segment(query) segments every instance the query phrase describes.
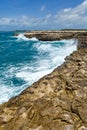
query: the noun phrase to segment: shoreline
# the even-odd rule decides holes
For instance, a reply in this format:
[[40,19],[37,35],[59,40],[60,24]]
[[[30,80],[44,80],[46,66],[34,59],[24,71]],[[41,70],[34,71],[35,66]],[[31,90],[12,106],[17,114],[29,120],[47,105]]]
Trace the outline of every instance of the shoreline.
[[80,36],[84,36],[87,35],[87,31],[81,30],[77,31],[79,30],[69,31],[65,30],[62,30],[58,31],[29,31],[28,33],[28,31],[24,33],[24,36],[28,37],[26,38],[30,38],[34,37],[38,39],[38,40],[47,41],[52,41],[66,39],[70,39],[74,38],[75,39],[79,39]]
[[[72,36],[78,39],[78,44],[77,46],[78,50],[74,52],[69,56],[68,56],[63,64],[57,68],[51,73],[45,76],[38,81],[36,82],[30,87],[26,89],[19,95],[11,99],[6,103],[0,105],[0,130],[20,130],[18,129],[25,130],[48,130],[52,129],[57,130],[78,130],[87,129],[87,40],[86,42],[87,36],[87,31],[85,32],[81,32],[77,34],[75,32],[75,34],[68,32],[66,36],[65,37],[65,33],[62,34],[62,37],[60,34],[56,35],[56,38],[60,38],[61,39],[66,38],[64,39],[69,38]],[[33,33],[32,36],[37,36],[44,39],[48,36],[47,35],[49,34],[48,38],[48,39],[53,40],[51,39],[50,39],[50,35],[54,39],[55,37],[54,33],[51,35],[48,33],[43,37],[43,32],[42,34],[42,38],[40,34],[38,35]],[[30,39],[31,34],[29,32],[28,35]]]

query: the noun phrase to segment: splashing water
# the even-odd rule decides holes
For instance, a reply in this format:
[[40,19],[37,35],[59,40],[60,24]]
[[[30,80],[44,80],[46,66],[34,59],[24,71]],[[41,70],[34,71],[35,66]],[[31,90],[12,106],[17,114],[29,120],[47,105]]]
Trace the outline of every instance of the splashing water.
[[22,40],[27,41],[38,41],[38,39],[34,37],[33,38],[29,38],[25,37],[23,33],[21,33],[17,36],[15,36],[13,37],[17,38],[18,41]]
[[64,62],[64,58],[74,51],[75,49],[76,51],[76,41],[73,39],[69,40],[53,41],[47,41],[43,42],[38,40],[35,38],[28,39],[22,34],[13,37],[13,33],[15,32],[0,32],[0,103],[7,101],[12,97],[13,97],[17,95],[23,91],[23,90],[42,77],[47,74],[48,74],[54,70],[54,68],[55,68],[60,65]]

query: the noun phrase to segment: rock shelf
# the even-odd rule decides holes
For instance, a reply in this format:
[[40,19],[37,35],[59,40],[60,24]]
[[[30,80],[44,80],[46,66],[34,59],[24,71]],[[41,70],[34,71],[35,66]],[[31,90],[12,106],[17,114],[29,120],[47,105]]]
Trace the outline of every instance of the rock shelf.
[[64,39],[74,38],[78,39],[78,43],[77,47],[78,47],[77,51],[73,52],[70,56],[66,57],[66,61],[60,66],[53,71],[52,73],[45,76],[35,83],[30,87],[29,87],[25,90],[19,95],[11,99],[6,103],[0,105],[0,130],[87,130],[87,33],[86,31],[76,32],[78,31],[74,32],[73,33],[69,31],[68,30],[66,35],[63,31],[62,33],[64,34],[56,34],[59,32],[48,32],[44,34],[39,32],[35,33],[35,32],[30,33],[28,32],[24,35],[30,38],[30,37],[34,36],[40,39],[45,39],[45,41],[47,37],[47,40],[51,39],[51,36],[57,37],[60,39]]

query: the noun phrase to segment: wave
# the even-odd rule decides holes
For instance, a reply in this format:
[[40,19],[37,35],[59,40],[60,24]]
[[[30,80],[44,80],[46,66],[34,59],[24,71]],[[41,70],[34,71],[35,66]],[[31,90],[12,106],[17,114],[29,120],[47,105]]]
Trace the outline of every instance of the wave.
[[61,43],[59,44],[63,43],[65,45],[66,44],[70,46],[70,45],[75,44],[79,41],[78,40],[73,38],[74,39],[69,39],[65,40],[67,39],[53,41],[43,41],[44,44],[45,42],[48,43],[54,43],[52,44],[57,43]]
[[[28,63],[21,63],[20,65],[16,66],[15,65],[11,66],[8,67],[8,66],[4,68],[3,72],[0,72],[4,75],[3,77],[5,78],[1,79],[0,80],[0,103],[4,102],[11,98],[12,97],[17,95],[22,92],[22,91],[33,83],[40,79],[42,77],[52,72],[56,67],[60,65],[64,62],[64,58],[77,49],[76,45],[77,43],[78,42],[73,39],[69,39],[71,40],[52,41],[47,41],[41,42],[43,41],[33,42],[35,43],[31,44],[32,48],[32,52],[33,51],[37,52],[37,56],[36,54],[35,56],[36,52],[33,56],[33,58],[35,58],[34,62],[32,61]],[[27,38],[27,40],[24,35],[25,34],[17,36],[17,39],[21,40],[28,41],[31,40]],[[29,48],[27,47],[29,51],[30,45]],[[24,49],[24,48],[25,47],[21,48]],[[61,44],[62,43],[64,44]]]
[[67,40],[60,40],[60,42],[62,42],[69,46],[76,44],[74,45],[76,45],[78,41],[77,39],[71,39]]
[[30,38],[27,38],[26,35],[25,37],[23,33],[19,33],[21,34],[18,34],[18,36],[13,36],[16,38],[17,38],[18,41],[22,40],[27,41],[38,41],[38,39],[34,37]]
[[[38,42],[38,44],[35,44],[32,46],[37,49],[39,52],[51,52],[51,53],[53,52],[53,53],[55,53],[55,51],[59,51],[60,50],[61,51],[61,49],[63,49],[63,48],[66,50],[66,49],[69,49],[72,48],[72,51],[71,52],[73,51],[73,49],[75,49],[77,44],[77,40],[74,39],[70,39],[70,40],[60,40],[60,41],[44,41],[44,42],[41,42],[42,41]],[[63,43],[63,45],[61,43]],[[66,54],[67,54],[67,51]],[[55,46],[56,45],[56,46]],[[74,48],[75,47],[75,48]],[[70,53],[70,52],[69,52]],[[62,54],[62,53],[61,54]]]

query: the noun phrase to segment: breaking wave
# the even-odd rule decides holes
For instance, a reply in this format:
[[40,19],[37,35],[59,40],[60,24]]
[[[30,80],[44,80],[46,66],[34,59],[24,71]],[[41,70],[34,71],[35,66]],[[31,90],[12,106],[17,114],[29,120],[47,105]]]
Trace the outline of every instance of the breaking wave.
[[27,38],[26,35],[25,37],[23,33],[19,33],[21,34],[18,34],[18,36],[13,36],[16,38],[17,38],[18,41],[22,40],[27,41],[38,41],[38,39],[34,37],[32,38]]
[[[7,42],[8,43],[0,44],[0,48],[2,48],[0,51],[0,92],[0,103],[7,101],[12,97],[16,96],[17,95],[22,92],[22,91],[33,83],[38,80],[45,75],[51,73],[56,67],[60,65],[64,62],[64,58],[77,49],[76,46],[77,42],[75,39],[56,41],[40,41],[35,38],[29,39],[24,36],[24,34],[19,34],[16,38],[17,40],[13,37],[10,38],[10,42],[8,39]],[[19,42],[16,41],[19,40]],[[4,39],[3,40],[4,42]]]

